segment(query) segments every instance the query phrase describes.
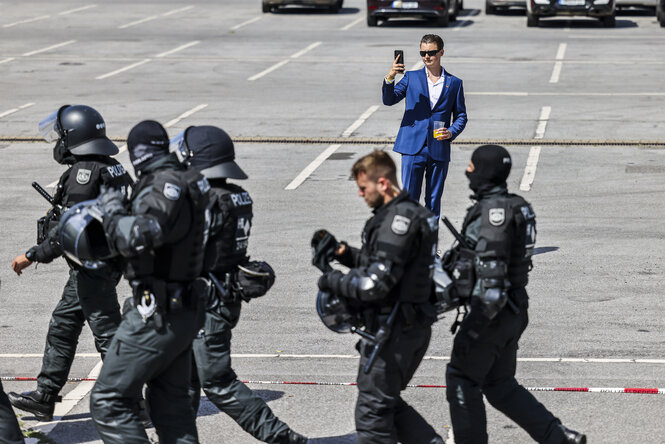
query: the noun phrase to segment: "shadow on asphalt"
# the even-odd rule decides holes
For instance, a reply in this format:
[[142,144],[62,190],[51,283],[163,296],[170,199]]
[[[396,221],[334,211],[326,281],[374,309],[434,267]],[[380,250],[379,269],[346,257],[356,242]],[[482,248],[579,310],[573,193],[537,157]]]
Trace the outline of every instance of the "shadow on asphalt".
[[317,444],[355,444],[357,441],[357,437],[356,433],[350,433],[346,435],[326,437],[316,438],[310,438],[308,443]]
[[360,9],[352,7],[342,7],[337,13],[333,13],[326,8],[297,7],[281,7],[283,8],[278,8],[272,11],[273,14],[288,15],[324,15],[329,14],[336,15],[345,15],[356,14],[360,12]]
[[556,251],[560,248],[559,247],[553,246],[548,246],[544,247],[538,247],[534,248],[533,255],[536,255],[551,252]]

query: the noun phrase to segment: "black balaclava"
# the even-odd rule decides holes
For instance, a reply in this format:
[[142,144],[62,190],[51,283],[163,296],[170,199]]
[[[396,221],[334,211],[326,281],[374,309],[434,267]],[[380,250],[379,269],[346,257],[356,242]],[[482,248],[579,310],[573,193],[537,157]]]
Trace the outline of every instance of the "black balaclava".
[[137,175],[140,175],[143,169],[155,161],[169,154],[169,140],[167,132],[160,123],[150,120],[139,122],[128,134],[127,144],[131,162]]
[[68,149],[65,145],[63,138],[60,138],[56,143],[53,149],[53,157],[56,162],[63,165],[70,165],[76,163],[77,159]]
[[470,173],[467,170],[466,174],[470,181],[469,186],[476,194],[481,194],[497,186],[506,186],[506,180],[509,175],[512,163],[509,152],[503,147],[498,145],[482,145],[475,150],[472,155],[471,160],[474,166],[474,171]]

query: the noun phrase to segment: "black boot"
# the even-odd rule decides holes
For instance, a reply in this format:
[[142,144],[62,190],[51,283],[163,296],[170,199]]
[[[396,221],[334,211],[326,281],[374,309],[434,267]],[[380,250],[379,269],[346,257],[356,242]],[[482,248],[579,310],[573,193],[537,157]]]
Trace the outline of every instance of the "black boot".
[[47,422],[52,421],[55,403],[62,400],[61,396],[54,395],[40,392],[38,389],[34,391],[26,392],[19,394],[10,391],[7,395],[11,404],[18,409],[32,413],[35,417],[41,421]]
[[560,425],[561,428],[565,437],[561,444],[586,444],[587,440],[585,435],[576,431],[569,429],[562,425]]
[[280,434],[281,438],[278,442],[281,444],[306,444],[310,441],[308,438],[290,429],[282,434]]

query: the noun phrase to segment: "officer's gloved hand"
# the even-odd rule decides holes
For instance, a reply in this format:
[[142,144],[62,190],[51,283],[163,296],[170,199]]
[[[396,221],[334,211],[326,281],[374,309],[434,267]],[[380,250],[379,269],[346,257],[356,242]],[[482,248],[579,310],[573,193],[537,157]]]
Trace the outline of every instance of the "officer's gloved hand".
[[323,228],[314,232],[311,242],[312,252],[312,264],[320,270],[325,273],[332,270],[330,263],[334,258],[335,251],[339,248],[340,244],[333,235]]
[[105,216],[113,216],[117,214],[127,214],[125,193],[115,188],[110,188],[103,185],[101,187],[101,192],[97,200],[100,207]]

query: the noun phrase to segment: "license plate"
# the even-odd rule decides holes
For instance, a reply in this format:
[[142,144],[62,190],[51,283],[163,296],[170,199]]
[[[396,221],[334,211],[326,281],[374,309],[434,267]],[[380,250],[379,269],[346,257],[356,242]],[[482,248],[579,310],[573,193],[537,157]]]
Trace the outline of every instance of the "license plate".
[[585,4],[585,0],[559,0],[559,4],[563,6],[584,6]]
[[404,2],[400,0],[397,0],[393,1],[392,6],[393,8],[402,9],[414,9],[418,8],[418,2]]

